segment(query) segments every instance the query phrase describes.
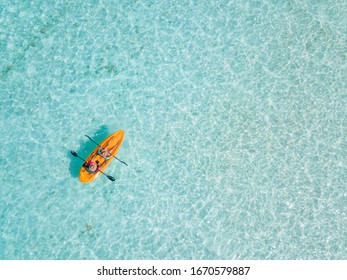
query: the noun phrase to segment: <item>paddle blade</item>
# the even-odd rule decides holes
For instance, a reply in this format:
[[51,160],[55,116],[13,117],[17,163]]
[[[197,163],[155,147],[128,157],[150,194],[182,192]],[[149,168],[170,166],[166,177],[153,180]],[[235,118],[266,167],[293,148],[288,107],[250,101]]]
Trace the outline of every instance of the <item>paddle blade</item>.
[[126,163],[115,156],[113,157],[115,158],[120,162],[126,165],[127,166],[128,166],[127,163]]
[[115,178],[109,175],[107,175],[108,179],[112,181],[115,181]]
[[75,151],[71,150],[71,154],[76,157],[78,157],[77,153]]

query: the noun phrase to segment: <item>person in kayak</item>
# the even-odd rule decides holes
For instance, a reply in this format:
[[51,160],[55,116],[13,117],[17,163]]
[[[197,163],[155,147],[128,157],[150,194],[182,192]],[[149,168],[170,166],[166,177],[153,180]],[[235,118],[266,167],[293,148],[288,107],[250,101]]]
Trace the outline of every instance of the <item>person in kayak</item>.
[[98,154],[107,160],[112,156],[111,152],[109,151],[105,148],[101,148],[100,150],[99,148]]
[[85,163],[84,166],[88,172],[93,173],[97,172],[98,171],[103,167],[106,162],[106,161],[104,162],[100,165],[98,160],[94,161],[96,162],[93,161],[94,157],[90,161]]
[[[119,143],[118,141],[117,144],[110,149],[109,150],[106,148],[101,148],[98,150],[98,154],[100,155],[107,160],[112,157],[112,154],[114,150],[118,147]],[[107,148],[109,144],[109,143],[112,139],[112,137],[108,142],[106,146]]]

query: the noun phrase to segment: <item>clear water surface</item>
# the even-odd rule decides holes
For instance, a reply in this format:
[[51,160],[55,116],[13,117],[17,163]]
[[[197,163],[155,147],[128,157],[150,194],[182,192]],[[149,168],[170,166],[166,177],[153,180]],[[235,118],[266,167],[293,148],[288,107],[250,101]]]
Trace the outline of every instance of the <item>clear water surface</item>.
[[[3,0],[0,9],[0,130],[2,174],[0,178],[0,259],[347,259],[346,120],[346,22],[347,2],[343,0],[291,0],[167,1],[139,0],[99,1],[37,0],[31,1]],[[71,148],[85,158],[95,146],[84,135],[88,135],[99,141],[118,129],[125,129],[125,138],[118,157],[128,163],[128,167],[114,160],[106,172],[117,179],[113,183],[103,176],[91,184],[82,185],[77,178],[81,162],[68,153]]]

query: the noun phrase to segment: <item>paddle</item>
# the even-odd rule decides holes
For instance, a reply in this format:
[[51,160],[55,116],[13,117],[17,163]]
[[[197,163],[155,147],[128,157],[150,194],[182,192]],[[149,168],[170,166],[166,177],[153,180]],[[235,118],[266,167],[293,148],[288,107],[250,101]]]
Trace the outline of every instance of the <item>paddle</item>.
[[[85,162],[86,162],[85,160],[78,155],[75,151],[71,150],[71,154],[76,157],[77,157]],[[97,171],[99,171],[106,176],[107,176],[108,179],[112,181],[115,181],[115,178],[111,176],[106,174],[100,170]]]
[[[90,137],[87,135],[85,135],[86,137],[101,148],[103,148],[101,146]],[[112,156],[122,163],[126,165],[127,167],[128,165],[126,163],[115,156],[112,155]]]

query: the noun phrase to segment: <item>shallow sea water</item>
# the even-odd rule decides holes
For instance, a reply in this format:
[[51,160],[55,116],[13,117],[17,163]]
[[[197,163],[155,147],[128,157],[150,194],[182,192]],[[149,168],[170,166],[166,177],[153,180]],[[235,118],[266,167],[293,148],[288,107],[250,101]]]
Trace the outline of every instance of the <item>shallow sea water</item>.
[[[0,259],[347,259],[346,120],[346,0],[312,1],[135,1],[14,1],[4,0],[0,12],[0,130],[2,173],[0,180]],[[85,134],[99,141],[118,129],[125,129],[125,139],[117,157],[128,163],[128,167],[114,160],[106,172],[117,179],[113,183],[103,176],[88,185],[81,184],[77,178],[81,162],[69,154],[71,148],[86,158],[94,147]]]

